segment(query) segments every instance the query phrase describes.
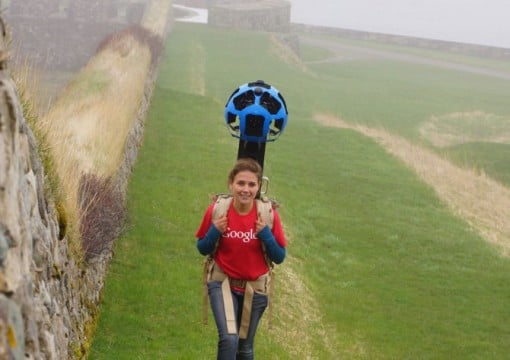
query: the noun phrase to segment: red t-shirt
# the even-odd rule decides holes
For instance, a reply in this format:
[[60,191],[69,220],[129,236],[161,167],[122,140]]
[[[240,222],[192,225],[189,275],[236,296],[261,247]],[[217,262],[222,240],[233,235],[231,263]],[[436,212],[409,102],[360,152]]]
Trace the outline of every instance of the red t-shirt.
[[[262,275],[269,271],[262,248],[262,241],[256,237],[255,230],[257,215],[256,205],[252,207],[250,213],[243,215],[238,214],[234,208],[232,202],[227,213],[228,223],[227,229],[221,236],[214,258],[216,262],[227,275],[233,278],[251,281],[255,280]],[[278,213],[274,210],[274,219],[272,232],[278,244],[283,247],[287,245],[281,222]],[[201,224],[195,236],[199,239],[205,236],[212,223],[212,215],[214,204],[211,204],[206,211]]]

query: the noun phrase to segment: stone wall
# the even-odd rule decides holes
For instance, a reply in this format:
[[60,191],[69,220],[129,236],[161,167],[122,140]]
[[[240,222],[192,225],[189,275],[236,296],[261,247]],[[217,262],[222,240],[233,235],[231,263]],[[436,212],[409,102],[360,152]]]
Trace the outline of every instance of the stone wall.
[[[60,231],[54,205],[44,194],[45,184],[45,175],[37,151],[37,144],[23,116],[16,90],[4,61],[0,75],[0,260],[0,350],[0,358],[34,358],[57,358],[56,354],[63,354],[69,343],[74,341],[72,327],[77,327],[86,322],[86,315],[80,313],[79,299],[70,291],[73,286],[81,286],[72,279],[79,279],[81,274],[77,266],[69,261],[67,243]],[[5,33],[3,33],[1,52],[6,53]],[[65,339],[58,343],[55,339]]]
[[290,24],[291,6],[290,2],[282,0],[262,0],[254,1],[238,0],[236,1],[219,1],[213,2],[209,5],[208,22],[210,25],[240,29],[257,30],[275,32],[288,32],[290,29]]
[[[7,35],[2,21],[0,28],[0,359],[83,359],[91,339],[98,313],[100,298],[108,265],[112,256],[111,252],[107,252],[87,263],[76,260],[69,247],[69,236],[63,231],[41,159],[38,154],[38,143],[24,117],[16,89],[7,67]],[[145,94],[134,125],[126,142],[124,161],[119,170],[117,187],[124,191],[142,139],[144,121],[149,105],[156,75],[157,64],[155,64],[146,83]]]

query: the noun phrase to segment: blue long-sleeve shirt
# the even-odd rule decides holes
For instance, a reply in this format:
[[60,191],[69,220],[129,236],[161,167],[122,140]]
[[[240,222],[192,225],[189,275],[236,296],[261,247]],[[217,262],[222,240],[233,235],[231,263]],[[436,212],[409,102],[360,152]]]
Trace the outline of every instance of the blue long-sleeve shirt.
[[266,253],[270,260],[277,264],[282,263],[285,258],[286,254],[286,248],[281,246],[278,244],[269,227],[266,225],[256,236],[262,241],[265,246]]
[[212,254],[214,250],[218,241],[221,236],[221,233],[212,223],[207,233],[203,238],[197,240],[197,248],[199,252],[203,255],[207,255]]

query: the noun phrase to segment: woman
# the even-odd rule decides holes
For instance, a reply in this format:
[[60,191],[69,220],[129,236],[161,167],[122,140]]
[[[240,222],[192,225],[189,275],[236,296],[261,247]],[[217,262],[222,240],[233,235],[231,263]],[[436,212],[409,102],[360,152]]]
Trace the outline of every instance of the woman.
[[225,213],[213,215],[215,204],[211,204],[206,211],[201,225],[196,234],[198,251],[203,255],[210,255],[213,260],[209,269],[207,288],[212,311],[216,322],[219,337],[217,359],[254,359],[253,349],[254,339],[258,323],[268,303],[268,290],[270,265],[268,259],[277,264],[283,262],[286,254],[286,240],[278,213],[272,208],[272,228],[267,224],[262,212],[262,200],[256,200],[262,181],[262,170],[259,164],[253,159],[246,158],[238,160],[228,176],[228,184],[231,195],[231,201]]

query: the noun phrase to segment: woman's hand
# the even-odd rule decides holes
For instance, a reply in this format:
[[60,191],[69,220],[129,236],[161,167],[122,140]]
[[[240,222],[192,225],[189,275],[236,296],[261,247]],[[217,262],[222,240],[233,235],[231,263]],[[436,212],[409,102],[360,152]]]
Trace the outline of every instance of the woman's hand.
[[262,217],[260,213],[259,212],[257,217],[256,224],[256,228],[255,230],[257,235],[266,225],[266,224]]
[[228,220],[226,215],[224,215],[217,218],[217,219],[213,221],[213,225],[223,234],[227,229],[228,224]]

